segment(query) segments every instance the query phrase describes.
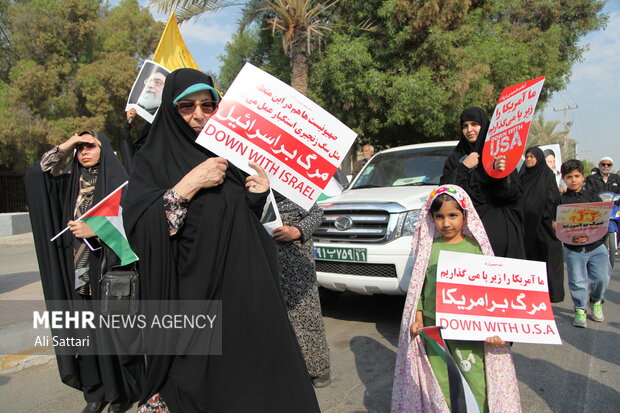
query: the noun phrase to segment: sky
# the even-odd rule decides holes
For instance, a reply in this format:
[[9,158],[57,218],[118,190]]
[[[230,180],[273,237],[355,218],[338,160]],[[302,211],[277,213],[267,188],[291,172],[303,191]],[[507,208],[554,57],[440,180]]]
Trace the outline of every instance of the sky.
[[[558,120],[560,124],[557,129],[562,129],[565,120],[571,124],[569,136],[577,141],[577,154],[579,159],[587,159],[597,164],[601,156],[611,156],[614,160],[614,169],[620,169],[620,127],[616,128],[614,122],[620,119],[620,0],[608,0],[602,12],[609,15],[609,20],[604,30],[593,32],[582,38],[580,44],[589,48],[583,55],[582,61],[574,64],[569,84],[565,90],[554,93],[543,109],[539,106],[547,121]],[[230,7],[180,26],[181,33],[191,53],[202,70],[219,73],[221,62],[217,57],[225,53],[224,48],[236,29],[241,7]],[[166,22],[168,16],[157,13],[153,10],[156,19]],[[577,109],[565,111],[560,110],[568,107]],[[140,0],[140,3],[146,5],[146,0]]]

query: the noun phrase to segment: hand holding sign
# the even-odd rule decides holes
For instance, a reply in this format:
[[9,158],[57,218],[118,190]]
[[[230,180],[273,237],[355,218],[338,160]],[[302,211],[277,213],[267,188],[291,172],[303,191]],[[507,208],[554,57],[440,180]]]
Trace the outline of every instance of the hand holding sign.
[[259,173],[256,175],[247,176],[245,185],[249,192],[256,193],[263,193],[270,190],[270,186],[269,179],[265,171],[261,166],[254,162],[249,162],[249,165]]
[[502,172],[506,170],[507,158],[506,156],[499,156],[494,159],[494,169],[498,170],[498,171]]

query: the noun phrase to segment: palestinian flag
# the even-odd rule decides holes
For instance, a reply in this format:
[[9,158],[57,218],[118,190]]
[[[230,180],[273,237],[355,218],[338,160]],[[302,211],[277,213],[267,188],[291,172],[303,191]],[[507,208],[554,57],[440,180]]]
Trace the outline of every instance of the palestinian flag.
[[333,176],[319,196],[317,201],[321,201],[330,198],[339,194],[344,190],[342,186]]
[[122,216],[122,208],[120,205],[122,190],[128,183],[128,180],[120,186],[80,217],[79,220],[86,222],[99,238],[103,242],[117,254],[121,261],[121,265],[126,265],[138,260],[137,256],[131,248],[129,244],[124,230]]
[[448,372],[451,410],[452,413],[479,413],[482,411],[479,407],[472,391],[458,367],[441,335],[440,330],[441,326],[424,327],[420,333],[441,357],[446,362]]

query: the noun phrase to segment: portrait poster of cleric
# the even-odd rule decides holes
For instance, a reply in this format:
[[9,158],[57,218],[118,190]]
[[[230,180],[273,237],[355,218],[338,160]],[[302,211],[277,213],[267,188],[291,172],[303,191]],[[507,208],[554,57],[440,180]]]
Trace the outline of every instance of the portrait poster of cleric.
[[166,76],[171,72],[169,70],[155,62],[146,60],[144,63],[131,90],[125,110],[135,109],[139,115],[151,124],[161,103],[161,96],[163,89]]
[[326,111],[290,86],[250,64],[246,64],[236,78],[200,134],[196,142],[231,162],[247,173],[256,173],[248,164],[250,160],[261,165],[268,175],[273,189],[305,209],[310,209],[332,177],[356,138],[356,133]]
[[563,162],[560,145],[558,144],[551,144],[547,145],[539,146],[539,147],[543,152],[546,162],[550,169],[553,171],[556,178],[557,185],[561,186],[562,182],[560,168]]

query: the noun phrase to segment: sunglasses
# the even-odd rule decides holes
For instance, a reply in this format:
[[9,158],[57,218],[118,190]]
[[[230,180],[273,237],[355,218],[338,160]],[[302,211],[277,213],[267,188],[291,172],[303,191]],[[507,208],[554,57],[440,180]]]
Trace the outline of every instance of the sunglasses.
[[197,106],[199,106],[204,114],[211,114],[217,109],[218,103],[211,100],[206,100],[202,101],[181,101],[176,103],[177,111],[182,115],[190,115],[194,113]]
[[610,167],[614,164],[610,163],[605,163],[601,162],[600,165],[603,166]]

